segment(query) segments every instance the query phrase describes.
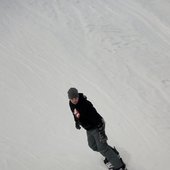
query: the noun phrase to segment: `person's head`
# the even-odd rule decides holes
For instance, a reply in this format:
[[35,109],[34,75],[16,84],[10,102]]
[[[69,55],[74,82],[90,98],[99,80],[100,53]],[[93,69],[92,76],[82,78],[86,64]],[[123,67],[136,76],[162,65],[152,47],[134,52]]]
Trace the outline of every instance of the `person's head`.
[[78,103],[79,98],[79,94],[77,89],[73,87],[69,89],[68,92],[68,97],[71,102],[71,103],[76,104]]

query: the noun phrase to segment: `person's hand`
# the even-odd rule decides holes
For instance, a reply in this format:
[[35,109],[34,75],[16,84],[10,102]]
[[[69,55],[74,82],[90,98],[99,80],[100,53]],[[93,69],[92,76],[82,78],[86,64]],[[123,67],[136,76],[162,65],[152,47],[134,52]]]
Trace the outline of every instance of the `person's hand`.
[[75,122],[75,125],[76,129],[80,130],[81,128],[81,127],[78,122]]

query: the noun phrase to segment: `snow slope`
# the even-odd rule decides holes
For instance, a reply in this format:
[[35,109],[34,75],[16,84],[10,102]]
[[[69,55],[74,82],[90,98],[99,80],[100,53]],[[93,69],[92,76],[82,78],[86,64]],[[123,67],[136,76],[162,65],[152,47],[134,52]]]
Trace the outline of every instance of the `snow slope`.
[[0,0],[0,7],[0,132],[0,170],[64,170],[68,169],[79,170],[103,170],[107,168],[103,164],[101,155],[91,151],[87,145],[86,134],[83,128],[79,131],[74,128],[74,121],[68,106],[67,91],[72,86],[77,87],[79,91],[85,93],[89,99],[104,118],[107,124],[106,129],[110,145],[117,147],[130,170],[157,170],[169,168],[170,142],[170,17],[170,2],[163,0],[119,0],[115,1],[111,0],[28,0]]

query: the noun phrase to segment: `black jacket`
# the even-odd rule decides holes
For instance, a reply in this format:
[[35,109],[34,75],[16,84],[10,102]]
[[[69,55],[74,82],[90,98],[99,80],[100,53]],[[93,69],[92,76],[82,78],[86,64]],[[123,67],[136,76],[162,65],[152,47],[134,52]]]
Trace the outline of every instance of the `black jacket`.
[[75,105],[71,103],[71,101],[69,102],[70,108],[73,114],[75,122],[80,124],[84,129],[88,130],[92,129],[97,128],[98,125],[102,123],[102,118],[101,116],[96,110],[93,106],[91,102],[86,99],[88,98],[81,93],[79,93],[79,100],[77,104]]

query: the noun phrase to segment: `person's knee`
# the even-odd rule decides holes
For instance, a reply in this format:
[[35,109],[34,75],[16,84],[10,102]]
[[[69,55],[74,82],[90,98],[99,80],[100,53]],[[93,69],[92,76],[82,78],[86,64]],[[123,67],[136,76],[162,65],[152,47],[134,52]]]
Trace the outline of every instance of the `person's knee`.
[[102,155],[106,155],[106,153],[107,153],[109,148],[107,148],[109,147],[105,144],[98,146],[98,150]]
[[108,150],[107,148],[101,148],[103,149],[99,149],[99,151],[102,155],[106,155],[106,154]]
[[89,147],[94,151],[98,151],[97,146],[95,145],[90,145],[89,143]]

